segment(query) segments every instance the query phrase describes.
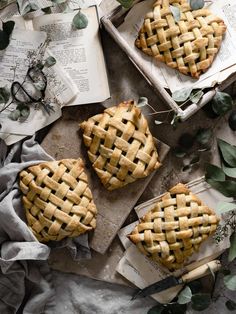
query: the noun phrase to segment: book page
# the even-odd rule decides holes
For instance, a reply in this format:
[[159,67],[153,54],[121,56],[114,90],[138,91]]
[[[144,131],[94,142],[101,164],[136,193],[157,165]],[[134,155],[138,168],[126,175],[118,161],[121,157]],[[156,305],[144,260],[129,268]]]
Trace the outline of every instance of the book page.
[[[43,106],[32,104],[30,106],[30,116],[26,119],[20,118],[20,120],[14,121],[9,118],[9,114],[16,109],[16,103],[13,101],[0,115],[0,137],[5,141],[8,146],[20,140],[26,136],[32,135],[40,129],[50,124],[61,116],[61,109],[62,103],[69,102],[76,94],[77,90],[68,76],[60,77],[60,67],[56,64],[50,68],[45,68],[45,73],[47,77],[47,86],[45,99],[51,99],[54,111],[49,114],[44,110]],[[39,49],[40,45],[44,43],[47,37],[46,33],[44,32],[33,31],[20,29],[16,27],[12,34],[9,46],[4,50],[0,52],[0,87],[6,87],[10,90],[13,81],[17,81],[21,83],[24,81],[28,67],[28,60],[27,58],[29,51],[36,51]],[[0,110],[4,109],[6,104],[0,104]],[[25,84],[30,84],[27,80]],[[11,102],[12,98],[10,98],[9,103]]]
[[77,86],[79,91],[77,96],[69,105],[85,104],[99,102],[103,101],[110,96],[104,58],[101,44],[99,36],[99,28],[96,7],[90,7],[90,8],[83,10],[89,21],[87,28],[80,30],[74,30],[72,27],[72,22],[74,15],[78,12],[52,14],[38,17],[33,20],[34,29],[47,32],[50,39],[49,48],[55,57],[62,65],[64,69],[70,76]]

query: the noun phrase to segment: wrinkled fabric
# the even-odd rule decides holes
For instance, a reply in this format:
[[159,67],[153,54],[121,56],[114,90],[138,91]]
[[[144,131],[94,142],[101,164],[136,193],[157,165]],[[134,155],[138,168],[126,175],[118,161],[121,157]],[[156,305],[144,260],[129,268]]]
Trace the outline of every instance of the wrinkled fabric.
[[[51,249],[67,247],[70,251],[72,256],[75,260],[82,258],[90,258],[90,252],[88,244],[88,236],[86,235],[73,239],[69,238],[59,242],[53,242],[47,245],[38,242],[33,234],[27,226],[23,207],[21,201],[21,193],[18,187],[18,173],[25,168],[43,161],[53,160],[32,137],[23,142],[15,144],[9,152],[2,142],[0,145],[0,205],[0,248],[1,252],[0,265],[1,269],[0,276],[0,313],[16,313],[20,308],[24,314],[50,313],[50,309],[54,307],[52,303],[53,302],[54,290],[51,281],[51,273],[47,261]],[[55,313],[53,309],[52,313]]]

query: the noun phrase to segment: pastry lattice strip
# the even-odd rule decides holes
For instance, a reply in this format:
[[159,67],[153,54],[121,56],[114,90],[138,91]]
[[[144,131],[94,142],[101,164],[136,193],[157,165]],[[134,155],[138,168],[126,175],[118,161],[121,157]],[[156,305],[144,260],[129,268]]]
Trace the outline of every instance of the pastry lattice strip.
[[20,187],[23,194],[23,204],[26,210],[26,216],[29,226],[39,241],[45,241],[54,240],[58,241],[66,237],[75,237],[96,227],[96,207],[93,201],[91,192],[88,186],[87,176],[84,171],[82,160],[65,159],[60,161],[52,161],[29,167],[20,173]]
[[151,211],[147,213],[129,236],[130,240],[136,244],[142,253],[161,263],[171,270],[177,269],[181,267],[186,259],[199,249],[200,244],[208,238],[216,229],[219,220],[212,209],[202,203],[195,195],[190,192],[186,186],[178,184],[162,197],[161,201],[157,202]]
[[[178,69],[181,73],[190,75],[195,78],[197,78],[210,67],[221,45],[223,35],[226,31],[226,27],[223,20],[213,14],[207,9],[192,10],[188,0],[159,0],[154,3],[153,11],[147,14],[135,44],[140,49],[145,53],[156,58],[156,60],[164,62],[170,67],[174,69]],[[180,21],[176,22],[171,10],[170,5],[178,7],[181,13]]]
[[146,120],[139,110],[135,105],[133,101],[128,101],[107,109],[101,114],[95,115],[80,125],[84,133],[83,136],[85,145],[88,147],[88,155],[93,167],[100,178],[105,187],[110,190],[121,187],[136,180],[136,179],[145,177],[160,165],[156,148]]

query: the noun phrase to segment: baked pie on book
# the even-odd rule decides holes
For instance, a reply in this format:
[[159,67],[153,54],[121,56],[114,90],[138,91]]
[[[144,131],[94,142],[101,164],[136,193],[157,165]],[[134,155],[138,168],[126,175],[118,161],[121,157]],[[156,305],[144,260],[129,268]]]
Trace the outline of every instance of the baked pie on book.
[[50,240],[59,241],[66,237],[76,237],[96,227],[96,216],[97,210],[93,200],[91,192],[88,186],[87,176],[84,171],[83,163],[81,159],[76,160],[72,159],[64,159],[59,161],[52,161],[41,163],[37,165],[29,167],[20,172],[19,176],[20,180],[19,184],[20,188],[23,193],[23,204],[25,208],[28,225],[36,237],[41,242],[46,242]]
[[83,122],[80,126],[83,132],[83,137],[85,145],[88,149],[88,155],[94,169],[101,180],[102,184],[109,190],[120,188],[140,178],[144,178],[160,166],[158,156],[153,137],[150,132],[147,121],[134,101],[125,101],[116,106],[107,109],[102,113],[96,115]]
[[216,230],[219,220],[214,211],[207,206],[183,184],[178,184],[172,188],[158,201],[154,204],[152,208],[141,220],[128,237],[139,249],[142,253],[165,266],[171,271],[181,268],[188,257],[198,250],[202,242],[206,240]]
[[[226,27],[223,20],[211,13],[210,9],[204,8],[195,11],[191,9],[189,0],[157,0],[153,6],[153,10],[146,15],[137,39],[135,43],[136,47],[140,49],[146,54],[152,56],[157,60],[166,63],[170,68],[177,69],[182,73],[197,78],[210,67],[221,45],[223,35],[226,31]],[[176,7],[180,10],[180,20],[176,22],[171,6]]]

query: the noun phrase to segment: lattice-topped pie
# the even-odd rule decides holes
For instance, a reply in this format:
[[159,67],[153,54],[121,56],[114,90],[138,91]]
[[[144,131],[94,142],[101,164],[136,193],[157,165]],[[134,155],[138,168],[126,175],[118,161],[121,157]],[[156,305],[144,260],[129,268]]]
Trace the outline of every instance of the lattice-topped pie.
[[23,204],[25,208],[27,221],[30,228],[36,237],[41,242],[46,242],[50,240],[58,241],[66,237],[76,237],[96,227],[96,207],[93,201],[91,192],[88,186],[87,176],[84,171],[83,163],[81,159],[76,160],[72,159],[66,159],[58,161],[51,161],[28,167],[19,173],[20,180],[19,184],[20,188],[23,193]]
[[[155,57],[156,60],[164,62],[170,67],[174,69],[178,69],[181,73],[197,78],[210,67],[221,45],[223,35],[226,31],[226,27],[223,20],[213,14],[206,8],[196,10],[192,10],[188,0],[157,0],[153,6],[153,10],[146,15],[142,27],[136,40],[135,45],[146,54]],[[176,21],[170,6],[178,7],[181,13],[180,21]]]
[[158,201],[154,204],[152,208],[141,220],[128,237],[139,248],[142,253],[165,266],[172,271],[182,267],[186,259],[199,249],[200,244],[208,238],[215,231],[219,221],[213,210],[208,207],[183,184],[179,184],[172,188]]
[[153,138],[149,130],[147,122],[140,110],[133,101],[128,101],[107,109],[103,113],[95,115],[80,125],[83,132],[83,136],[84,142],[88,149],[88,156],[96,172],[104,186],[109,190],[120,188],[129,183],[133,182],[138,179],[148,176],[152,171],[160,166],[158,155]]

